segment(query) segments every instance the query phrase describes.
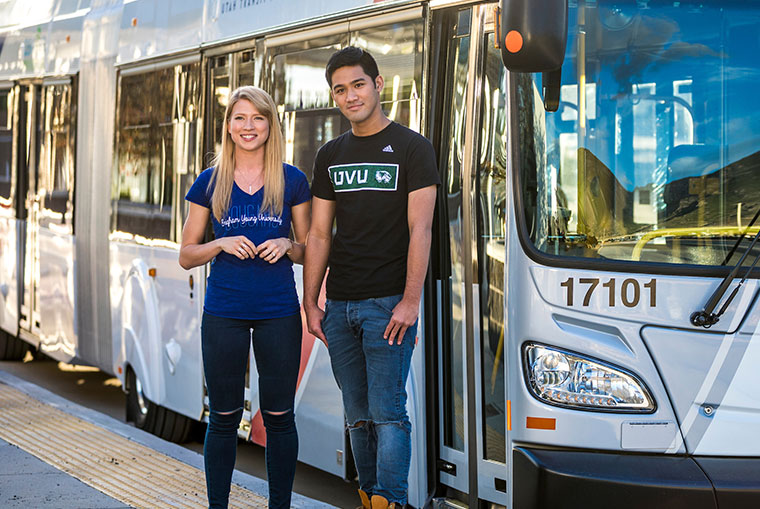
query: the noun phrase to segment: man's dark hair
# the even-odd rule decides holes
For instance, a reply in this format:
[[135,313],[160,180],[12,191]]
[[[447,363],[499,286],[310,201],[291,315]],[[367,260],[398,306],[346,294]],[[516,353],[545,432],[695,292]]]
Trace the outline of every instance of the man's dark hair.
[[332,88],[332,76],[336,70],[343,67],[360,65],[363,70],[374,82],[379,74],[377,63],[370,53],[360,48],[352,46],[348,46],[334,53],[330,58],[326,66],[326,71],[325,76],[328,83]]

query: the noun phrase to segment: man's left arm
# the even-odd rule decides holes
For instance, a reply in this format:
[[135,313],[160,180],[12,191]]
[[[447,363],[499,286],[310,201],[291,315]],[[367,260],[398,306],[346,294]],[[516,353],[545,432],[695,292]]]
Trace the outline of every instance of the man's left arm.
[[408,224],[410,236],[407,260],[407,271],[405,288],[402,300],[394,308],[392,317],[385,331],[384,336],[388,341],[390,346],[395,341],[400,345],[408,328],[414,324],[418,316],[422,290],[427,271],[431,241],[431,230],[437,191],[437,185],[431,185],[413,191],[408,194]]

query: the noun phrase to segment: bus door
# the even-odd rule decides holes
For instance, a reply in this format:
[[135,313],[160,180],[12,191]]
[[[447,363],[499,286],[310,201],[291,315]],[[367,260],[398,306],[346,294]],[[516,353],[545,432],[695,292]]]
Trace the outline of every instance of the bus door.
[[57,358],[66,359],[76,355],[76,333],[74,323],[74,233],[73,229],[75,100],[76,94],[75,82],[70,77],[43,81],[42,87],[35,86],[37,119],[35,135],[35,159],[34,171],[30,173],[30,191],[27,198],[30,203],[30,214],[27,220],[32,242],[27,251],[31,257],[31,280],[32,330],[40,339],[40,348],[49,353],[58,352]]
[[40,202],[38,194],[39,168],[38,162],[40,158],[41,146],[42,110],[41,112],[42,88],[38,83],[19,84],[18,91],[19,115],[18,119],[19,137],[18,153],[19,195],[18,217],[24,230],[21,236],[23,240],[20,247],[21,274],[23,274],[23,288],[19,290],[21,298],[19,320],[19,333],[36,343],[38,342],[40,328],[39,305],[37,294],[40,268],[36,225],[38,221]]
[[507,207],[506,152],[504,93],[505,73],[498,50],[494,46],[494,3],[457,9],[434,11],[434,40],[441,41],[434,77],[438,122],[432,122],[442,180],[438,203],[438,219],[432,268],[436,278],[438,345],[438,454],[438,482],[467,496],[470,507],[476,507],[478,499],[506,505],[506,434],[509,414],[505,381],[505,231]]
[[31,333],[31,340],[49,353],[60,351],[59,359],[75,356],[73,261],[74,255],[73,231],[74,129],[72,105],[72,80],[67,78],[38,84],[34,83],[19,86],[20,115],[19,120],[22,147],[19,153],[19,185],[23,202],[18,214],[25,224],[23,259],[23,287],[19,325],[22,332]]
[[18,131],[15,125],[16,99],[18,87],[14,87],[12,83],[0,83],[0,328],[13,336],[17,336],[18,322],[18,249],[19,244],[15,196],[16,192],[17,173],[14,158],[14,144]]
[[[350,128],[350,124],[340,113],[330,99],[329,88],[324,78],[324,67],[333,51],[350,43],[348,22],[341,21],[336,24],[265,38],[263,44],[266,51],[263,57],[263,87],[269,91],[278,107],[284,135],[286,162],[300,168],[311,182],[314,158],[320,146]],[[301,368],[296,395],[296,424],[303,433],[298,460],[344,478],[353,476],[348,438],[345,430],[341,395],[333,376],[327,348],[304,328],[301,353]],[[303,277],[302,265],[293,265],[297,289],[301,292]],[[255,384],[251,384],[252,396],[258,392]],[[253,441],[257,440],[254,428]]]

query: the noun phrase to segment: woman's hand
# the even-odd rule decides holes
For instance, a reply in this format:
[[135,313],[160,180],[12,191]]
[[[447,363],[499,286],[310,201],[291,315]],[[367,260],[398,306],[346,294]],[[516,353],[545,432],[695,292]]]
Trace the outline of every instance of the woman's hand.
[[246,236],[240,235],[242,236],[229,237],[225,237],[218,239],[219,245],[223,251],[236,257],[242,260],[255,257],[260,251],[260,247],[255,246]]
[[289,239],[285,238],[269,239],[258,246],[258,256],[271,264],[274,264],[292,248],[293,244]]

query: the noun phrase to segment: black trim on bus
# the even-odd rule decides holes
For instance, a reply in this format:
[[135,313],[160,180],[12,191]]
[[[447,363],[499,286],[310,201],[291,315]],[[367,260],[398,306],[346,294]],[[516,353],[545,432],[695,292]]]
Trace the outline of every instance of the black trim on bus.
[[[733,487],[746,487],[754,482],[756,491],[742,489],[743,499],[755,502],[743,505],[718,505],[711,480],[695,458],[671,455],[606,453],[590,451],[547,449],[516,447],[513,451],[513,506],[522,509],[578,508],[591,509],[639,509],[643,507],[677,509],[721,509],[744,507],[759,507],[760,499],[757,495],[757,478],[750,477],[757,472],[758,460],[742,460],[752,462],[755,468],[746,468],[739,465],[727,468],[726,472],[743,476],[741,480],[734,482]],[[725,462],[743,461],[732,459],[719,460]]]
[[[428,482],[428,498],[433,495],[440,495],[441,487],[438,482],[437,460],[440,456],[439,445],[441,441],[438,424],[440,412],[439,397],[441,389],[439,383],[438,339],[448,333],[448,320],[438,305],[439,298],[442,303],[447,303],[447,282],[450,272],[450,260],[448,254],[448,225],[446,219],[446,195],[444,174],[446,159],[439,149],[442,145],[448,122],[435,120],[447,118],[443,115],[448,88],[440,85],[447,83],[448,23],[441,22],[451,16],[450,11],[432,13],[428,18],[428,56],[429,54],[427,89],[428,105],[426,123],[430,141],[436,149],[439,174],[442,183],[437,189],[437,199],[432,226],[431,256],[425,288],[426,344],[425,358],[426,370],[426,429],[428,453],[426,471]],[[441,282],[440,290],[436,285]]]
[[708,457],[695,457],[694,461],[700,466],[713,485],[719,508],[739,508],[760,507],[760,458],[730,458]]
[[[510,130],[508,135],[511,146],[510,161],[511,165],[515,216],[517,220],[516,228],[518,232],[518,238],[525,254],[533,261],[542,265],[559,268],[567,268],[598,271],[664,275],[722,278],[729,274],[733,266],[709,266],[689,264],[670,264],[651,262],[614,260],[595,258],[567,257],[548,254],[538,250],[530,239],[530,235],[527,230],[520,175],[521,167],[517,153],[519,146],[517,119],[512,113],[508,119]],[[511,77],[508,91],[510,104],[510,108],[515,108],[517,96],[516,84]],[[747,277],[751,279],[760,279],[760,267],[755,267]]]
[[14,201],[15,201],[14,207],[16,219],[25,221],[27,217],[26,200],[29,187],[28,164],[26,153],[26,147],[28,140],[28,124],[27,120],[29,105],[25,98],[29,88],[29,84],[25,83],[18,83],[15,88],[16,92],[15,102],[14,123],[14,129],[17,131],[15,151],[16,157],[15,177],[16,181]]

